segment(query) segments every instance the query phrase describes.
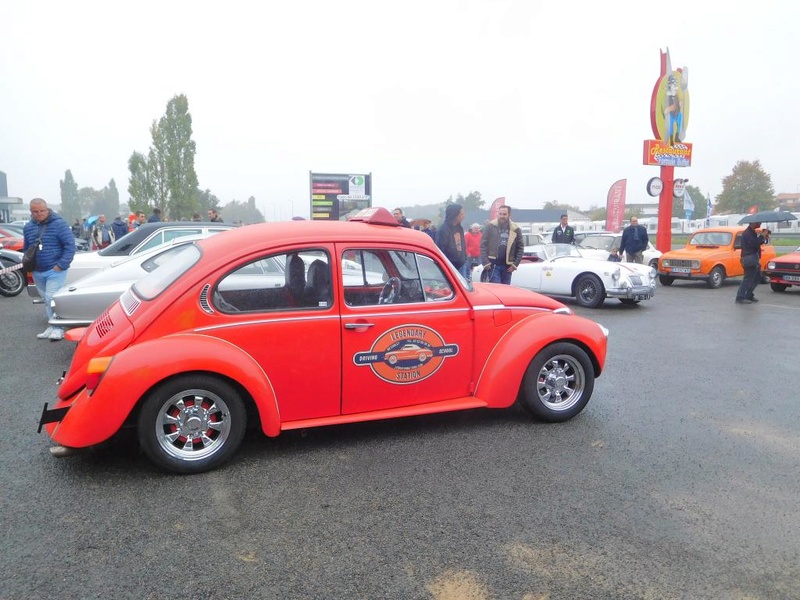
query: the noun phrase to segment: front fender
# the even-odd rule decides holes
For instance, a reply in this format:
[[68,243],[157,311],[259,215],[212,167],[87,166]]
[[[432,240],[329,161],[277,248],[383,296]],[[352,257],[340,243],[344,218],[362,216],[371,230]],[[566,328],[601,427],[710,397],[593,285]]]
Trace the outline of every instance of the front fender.
[[250,394],[256,404],[264,434],[275,437],[280,431],[280,417],[273,389],[265,373],[253,358],[234,345],[214,337],[195,334],[179,334],[154,339],[127,348],[116,355],[91,397],[85,389],[68,401],[57,403],[56,408],[71,406],[61,422],[49,431],[53,439],[64,446],[85,447],[107,440],[118,431],[142,397],[155,385],[173,376],[189,372],[203,372],[221,375],[238,383]]
[[511,405],[516,401],[521,382],[528,366],[538,352],[550,344],[557,342],[571,342],[583,348],[587,353],[594,366],[596,378],[602,372],[606,358],[607,342],[606,332],[595,322],[579,316],[550,313],[531,315],[512,327],[498,343],[490,354],[479,377],[475,392],[475,396],[487,402],[487,406],[495,408],[503,408]]

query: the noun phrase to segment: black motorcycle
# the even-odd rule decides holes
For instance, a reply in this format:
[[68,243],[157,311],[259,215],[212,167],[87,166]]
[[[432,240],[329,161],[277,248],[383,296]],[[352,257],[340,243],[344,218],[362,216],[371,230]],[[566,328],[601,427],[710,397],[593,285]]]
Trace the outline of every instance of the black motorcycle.
[[11,297],[19,295],[25,287],[27,282],[26,274],[22,266],[23,253],[19,252],[0,248],[0,296]]

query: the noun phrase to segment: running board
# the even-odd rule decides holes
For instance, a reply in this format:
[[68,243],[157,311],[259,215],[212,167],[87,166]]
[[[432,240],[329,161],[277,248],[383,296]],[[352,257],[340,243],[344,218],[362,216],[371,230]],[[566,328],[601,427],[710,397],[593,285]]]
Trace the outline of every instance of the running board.
[[282,431],[323,426],[389,419],[479,408],[486,408],[486,401],[473,397],[466,397],[418,405],[407,406],[362,413],[358,413],[286,422],[281,424]]

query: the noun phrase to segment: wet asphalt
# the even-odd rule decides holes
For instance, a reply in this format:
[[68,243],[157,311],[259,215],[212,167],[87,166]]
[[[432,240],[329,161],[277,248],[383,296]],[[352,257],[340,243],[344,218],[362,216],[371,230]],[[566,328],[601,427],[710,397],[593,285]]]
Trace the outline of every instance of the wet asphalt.
[[55,380],[70,361],[73,344],[35,339],[44,326],[44,310],[25,297],[1,298],[3,363],[1,415],[6,426],[0,445],[3,575],[0,598],[382,598],[450,600],[698,599],[783,600],[800,598],[800,288],[779,294],[759,285],[759,305],[734,305],[736,281],[711,291],[702,282],[659,287],[653,300],[631,308],[609,299],[600,310],[572,309],[610,328],[609,358],[585,412],[561,426],[535,423],[521,410],[476,411],[286,433],[272,440],[251,432],[235,459],[214,472],[192,476],[167,475],[154,468],[127,437],[93,451],[59,460],[50,456],[48,437],[35,433],[41,406],[55,395]]

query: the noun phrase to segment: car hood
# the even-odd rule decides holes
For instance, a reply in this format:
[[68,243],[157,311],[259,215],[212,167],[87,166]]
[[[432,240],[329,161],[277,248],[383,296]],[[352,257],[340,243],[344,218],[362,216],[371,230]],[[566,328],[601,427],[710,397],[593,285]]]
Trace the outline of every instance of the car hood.
[[500,303],[507,307],[523,307],[540,308],[553,311],[567,308],[564,304],[551,298],[532,291],[510,285],[485,283],[474,283],[475,292],[478,296],[476,304],[482,304],[486,305]]
[[712,256],[721,253],[729,253],[730,251],[728,246],[716,246],[714,247],[705,247],[683,248],[667,252],[662,255],[662,259],[696,259],[708,256]]

